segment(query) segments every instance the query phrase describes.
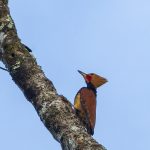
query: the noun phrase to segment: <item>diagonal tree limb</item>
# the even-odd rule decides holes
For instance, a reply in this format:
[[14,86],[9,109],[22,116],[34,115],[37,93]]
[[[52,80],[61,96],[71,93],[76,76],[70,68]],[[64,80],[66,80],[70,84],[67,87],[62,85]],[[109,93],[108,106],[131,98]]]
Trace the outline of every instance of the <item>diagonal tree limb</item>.
[[9,9],[7,5],[8,5],[8,0],[0,0],[0,59],[8,70],[10,75],[11,75],[12,79],[18,86],[21,89],[28,101],[32,103],[39,116],[41,120],[44,124],[46,128],[50,131],[53,136],[61,145],[63,150],[106,150],[103,146],[97,142],[86,132],[84,127],[83,127],[74,113],[71,104],[65,97],[58,95],[56,90],[52,82],[48,79],[46,77],[40,66],[38,66],[36,61],[34,57],[30,54],[21,42],[21,41],[17,35],[17,31],[16,30],[15,25],[10,15]]

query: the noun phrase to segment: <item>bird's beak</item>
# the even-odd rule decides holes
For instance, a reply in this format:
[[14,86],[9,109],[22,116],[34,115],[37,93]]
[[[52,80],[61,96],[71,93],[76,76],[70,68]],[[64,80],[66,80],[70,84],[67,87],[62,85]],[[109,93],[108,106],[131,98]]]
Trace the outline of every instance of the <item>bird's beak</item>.
[[80,73],[85,79],[85,77],[87,74],[79,70],[77,71]]

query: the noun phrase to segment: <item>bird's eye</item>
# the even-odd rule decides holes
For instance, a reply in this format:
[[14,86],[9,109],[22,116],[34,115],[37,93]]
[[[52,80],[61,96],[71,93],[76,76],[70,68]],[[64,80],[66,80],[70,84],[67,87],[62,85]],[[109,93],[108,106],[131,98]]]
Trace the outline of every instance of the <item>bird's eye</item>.
[[91,75],[94,75],[92,72]]

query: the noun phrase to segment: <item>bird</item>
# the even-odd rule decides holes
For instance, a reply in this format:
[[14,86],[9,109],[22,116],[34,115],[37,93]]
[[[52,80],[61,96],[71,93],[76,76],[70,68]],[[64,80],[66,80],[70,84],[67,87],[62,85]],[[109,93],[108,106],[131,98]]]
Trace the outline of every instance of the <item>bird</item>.
[[90,135],[94,135],[94,130],[96,119],[96,102],[97,92],[97,88],[101,86],[107,82],[107,79],[98,75],[94,73],[91,73],[87,74],[79,70],[78,71],[83,77],[86,83],[87,87],[82,87],[77,93],[74,99],[74,109],[75,113],[79,119],[82,124],[83,124],[86,129],[86,130]]

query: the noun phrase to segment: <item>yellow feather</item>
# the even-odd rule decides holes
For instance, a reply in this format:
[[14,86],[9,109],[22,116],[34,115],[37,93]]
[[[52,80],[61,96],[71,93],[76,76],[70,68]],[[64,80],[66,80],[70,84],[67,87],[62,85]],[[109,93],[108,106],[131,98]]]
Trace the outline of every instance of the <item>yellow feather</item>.
[[75,98],[74,107],[76,109],[81,110],[80,95],[80,93],[78,93]]

